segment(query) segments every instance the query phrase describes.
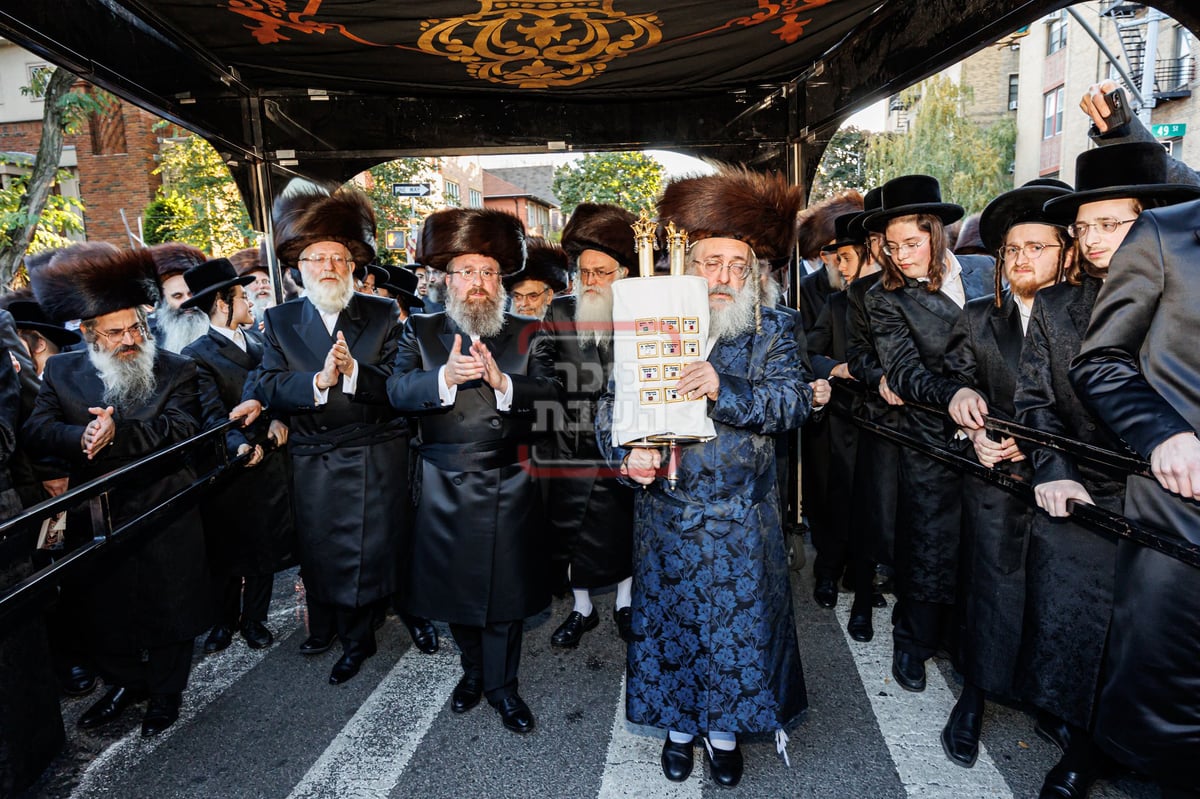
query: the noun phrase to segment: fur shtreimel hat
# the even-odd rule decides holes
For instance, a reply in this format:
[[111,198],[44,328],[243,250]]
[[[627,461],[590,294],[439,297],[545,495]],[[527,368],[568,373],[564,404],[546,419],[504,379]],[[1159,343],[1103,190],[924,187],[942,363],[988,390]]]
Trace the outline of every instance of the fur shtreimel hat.
[[638,267],[632,226],[637,220],[636,216],[626,209],[609,204],[584,203],[577,206],[564,228],[562,236],[562,246],[571,259],[577,258],[584,250],[591,249],[601,252],[616,260],[619,265],[632,272]]
[[359,189],[344,187],[330,194],[315,184],[308,183],[298,190],[290,188],[276,199],[273,210],[275,250],[280,262],[290,269],[299,269],[298,259],[303,250],[310,245],[322,241],[333,241],[341,244],[349,250],[354,260],[354,276],[360,280],[365,277],[367,265],[375,258],[376,217],[368,197]]
[[255,271],[261,271],[269,274],[269,269],[265,251],[265,241],[257,247],[247,248],[237,251],[229,256],[229,260],[234,266],[239,277],[245,276]]
[[148,247],[148,252],[153,260],[158,278],[160,283],[173,275],[182,273],[207,261],[208,257],[199,249],[191,245],[179,242],[165,242]]
[[86,320],[124,309],[157,303],[160,296],[155,263],[148,249],[121,250],[111,244],[99,242],[86,242],[60,250],[48,264],[34,271],[30,277],[35,297],[48,318],[59,323],[77,319]]
[[504,278],[505,289],[509,289],[526,280],[533,280],[543,282],[556,293],[561,292],[567,288],[567,277],[568,259],[564,248],[540,238],[535,237],[527,240],[527,253],[525,267],[519,272]]
[[435,212],[426,218],[421,228],[416,259],[421,265],[441,271],[446,271],[446,264],[456,256],[467,254],[478,254],[496,259],[503,276],[512,275],[524,267],[526,256],[526,238],[523,225],[520,219],[504,211],[472,208],[452,208]]
[[840,216],[857,213],[863,211],[863,197],[855,190],[849,190],[811,206],[800,213],[797,220],[797,245],[800,256],[807,259],[815,258],[822,249],[838,236],[836,221]]
[[804,201],[801,188],[789,184],[782,175],[760,173],[741,168],[726,166],[713,175],[680,179],[667,185],[658,204],[659,219],[664,226],[671,222],[687,231],[691,242],[707,238],[732,238],[747,243],[760,260],[772,262],[791,257],[796,235],[796,218]]

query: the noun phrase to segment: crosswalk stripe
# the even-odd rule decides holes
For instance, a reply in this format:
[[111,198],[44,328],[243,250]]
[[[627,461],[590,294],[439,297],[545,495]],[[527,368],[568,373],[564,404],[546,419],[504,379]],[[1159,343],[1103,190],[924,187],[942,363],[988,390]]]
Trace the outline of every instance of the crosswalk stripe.
[[440,712],[462,672],[456,650],[444,646],[435,655],[427,655],[412,647],[399,660],[290,793],[288,799],[342,799],[346,797],[380,797],[389,795],[395,787],[414,752]]
[[652,796],[656,799],[697,799],[702,795],[703,773],[701,752],[697,749],[696,766],[690,778],[682,783],[669,782],[662,774],[660,756],[663,740],[663,731],[630,723],[625,717],[625,693],[626,681],[623,675],[617,702],[604,771],[597,799],[622,799]]
[[938,668],[927,667],[926,690],[919,693],[908,692],[893,681],[891,674],[892,642],[887,621],[890,609],[875,611],[876,636],[870,643],[855,642],[846,632],[849,615],[848,602],[838,604],[836,612],[843,633],[888,749],[908,796],[924,799],[1012,799],[1013,794],[982,743],[976,765],[969,770],[950,762],[941,748],[940,733],[956,700]]

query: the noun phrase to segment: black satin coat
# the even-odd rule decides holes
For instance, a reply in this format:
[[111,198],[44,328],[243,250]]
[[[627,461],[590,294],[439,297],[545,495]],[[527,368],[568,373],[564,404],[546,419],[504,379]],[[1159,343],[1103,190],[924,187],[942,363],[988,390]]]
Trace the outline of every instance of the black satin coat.
[[[1200,285],[1200,201],[1142,213],[1115,256],[1070,375],[1082,398],[1125,441],[1147,460],[1158,445],[1175,434],[1200,431],[1200,350],[1196,343]],[[1200,780],[1200,612],[1200,570],[1123,540],[1118,547],[1112,627],[1096,730],[1097,740],[1123,763],[1166,782],[1195,788]],[[1167,492],[1154,480],[1131,475],[1127,483],[1126,512],[1130,518],[1194,545],[1200,544],[1200,505]]]
[[[1018,693],[1022,698],[1078,727],[1090,730],[1111,611],[1115,542],[1067,519],[1054,519],[1037,510],[1032,521],[1026,565],[1026,610],[1018,668]],[[1063,283],[1040,290],[1036,295],[1022,353],[1015,402],[1019,423],[1109,449],[1122,448],[1081,404],[1069,380],[1070,361],[1077,353],[1102,281],[1085,276],[1080,286]],[[1065,478],[1080,482],[1099,506],[1121,513],[1123,507],[1123,474],[1103,470],[1050,449],[1030,447],[1029,457],[1034,467],[1034,485]]]
[[344,394],[341,381],[329,390],[326,404],[315,405],[313,381],[335,339],[328,333],[315,306],[306,298],[267,309],[262,366],[255,387],[256,396],[273,412],[285,414],[291,419],[288,446],[293,471],[292,498],[299,555],[307,589],[316,600],[348,608],[361,607],[396,592],[398,561],[409,519],[407,425],[388,405],[386,389],[401,329],[395,301],[355,293],[339,316],[334,330],[342,332],[359,369],[355,395]]
[[633,491],[619,482],[612,474],[597,445],[594,430],[595,401],[607,386],[612,368],[611,346],[600,351],[591,340],[584,345],[576,334],[574,322],[576,299],[572,295],[553,300],[545,324],[554,342],[556,374],[564,389],[564,416],[553,428],[557,461],[538,468],[546,486],[546,519],[553,549],[566,551],[572,587],[591,589],[618,582],[632,575]]
[[[186,510],[153,532],[144,531],[139,541],[110,549],[84,578],[65,591],[70,610],[62,615],[76,621],[78,641],[90,651],[100,653],[128,653],[187,640],[205,630],[210,624],[210,581],[201,519],[197,510]],[[58,354],[48,359],[35,408],[23,427],[26,444],[36,456],[56,457],[67,465],[73,487],[191,437],[200,430],[195,364],[183,357],[161,350],[153,362],[157,386],[149,400],[137,407],[116,409],[114,440],[89,461],[80,449],[85,426],[94,418],[86,409],[105,406],[103,383],[85,351]],[[110,508],[115,528],[196,480],[191,467],[181,466],[158,479],[110,493]],[[68,536],[76,540],[90,540],[92,531],[86,511],[68,516]]]
[[459,386],[453,405],[442,406],[438,387],[439,371],[447,361],[456,334],[461,335],[464,353],[472,342],[445,313],[411,316],[398,345],[394,374],[387,383],[388,397],[399,412],[417,417],[417,505],[410,565],[402,602],[408,611],[424,617],[473,626],[522,619],[542,610],[550,600],[544,577],[547,551],[539,486],[528,467],[533,421],[539,415],[556,414],[561,403],[561,385],[556,377],[553,344],[536,322],[506,314],[504,327],[496,337],[483,339],[500,369],[512,380],[512,406],[507,412],[497,411],[495,391],[480,379]]
[[[204,503],[203,512],[213,570],[223,575],[264,576],[295,564],[295,540],[290,491],[290,464],[285,450],[270,452],[256,467],[245,469]],[[262,364],[263,342],[256,332],[244,331],[247,349],[244,353],[232,340],[210,328],[206,334],[183,349],[182,354],[196,362],[203,425],[209,429],[228,420],[229,411],[243,400],[248,376]],[[247,432],[260,441],[265,434],[272,415],[264,412],[254,424],[252,430],[232,429],[226,436],[230,454],[236,454],[238,447],[248,443]]]
[[[1034,510],[1027,502],[1001,487],[970,476],[964,477],[962,538],[960,553],[959,668],[971,683],[995,694],[1012,697],[1017,658],[1020,647],[1025,590],[1025,553]],[[946,375],[976,390],[986,399],[990,417],[1012,420],[1015,416],[1013,401],[1024,333],[1016,300],[1006,291],[999,309],[990,295],[968,302],[952,331],[946,353]],[[1033,471],[1027,460],[1015,463],[1006,461],[992,467],[1030,482]]]
[[[899,462],[899,499],[895,562],[898,594],[910,600],[954,604],[961,520],[961,473],[916,452],[905,451]],[[902,398],[945,408],[961,384],[944,376],[944,360],[950,332],[962,311],[943,291],[931,292],[917,280],[906,280],[904,286],[887,292],[880,281],[866,293],[865,300],[875,344],[889,387]],[[942,417],[909,408],[901,408],[901,430],[932,445],[947,447],[953,436],[952,424]],[[993,293],[992,259],[979,256],[958,256],[966,300]]]

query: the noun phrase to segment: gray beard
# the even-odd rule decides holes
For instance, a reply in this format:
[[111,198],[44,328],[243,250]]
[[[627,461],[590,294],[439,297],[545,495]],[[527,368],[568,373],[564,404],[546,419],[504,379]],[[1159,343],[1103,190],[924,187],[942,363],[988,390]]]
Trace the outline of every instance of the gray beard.
[[[427,298],[435,303],[446,304],[443,300],[443,292],[444,286],[443,282],[431,280],[427,285]],[[438,277],[441,277],[441,273],[437,273]]]
[[154,362],[157,346],[153,338],[147,337],[139,346],[139,354],[134,358],[125,361],[117,357],[111,352],[100,349],[99,345],[94,343],[87,350],[89,359],[98,372],[104,388],[103,400],[106,405],[111,405],[120,410],[131,410],[142,405],[150,399],[156,388],[156,379],[154,373]]
[[577,297],[574,319],[577,325],[577,335],[581,344],[591,344],[597,347],[607,346],[612,337],[612,319],[613,299],[610,288],[608,292],[595,296],[584,292]]
[[180,310],[171,308],[165,301],[161,301],[156,308],[155,316],[158,330],[163,339],[162,348],[173,353],[181,353],[183,349],[206,333],[209,326],[208,317],[196,310]]
[[311,286],[306,285],[303,294],[321,311],[327,314],[338,314],[347,306],[354,293],[353,280],[348,277],[345,281],[340,280],[333,286],[327,286],[322,282],[318,282]]
[[782,288],[775,279],[768,277],[764,282],[764,289],[762,299],[762,303],[765,307],[772,308],[776,307],[782,295]]
[[739,291],[720,284],[710,289],[709,295],[722,294],[734,297],[734,303],[714,308],[710,305],[710,338],[715,339],[732,338],[750,332],[755,325],[755,297],[749,281]]
[[251,311],[256,322],[262,322],[265,318],[265,311],[269,308],[274,306],[274,300],[270,297],[255,299],[250,302]]
[[504,308],[507,297],[506,291],[502,287],[494,298],[489,298],[482,302],[469,303],[466,299],[460,299],[456,293],[448,293],[446,299],[446,314],[470,337],[486,338],[495,336],[503,329],[505,320]]

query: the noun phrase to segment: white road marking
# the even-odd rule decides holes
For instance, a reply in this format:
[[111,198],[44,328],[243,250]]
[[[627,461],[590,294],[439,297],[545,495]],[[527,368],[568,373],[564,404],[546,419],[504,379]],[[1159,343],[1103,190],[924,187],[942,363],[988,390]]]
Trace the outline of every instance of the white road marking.
[[845,628],[849,618],[849,602],[840,602],[836,614],[887,747],[908,796],[926,799],[1012,799],[1014,795],[982,744],[976,764],[970,770],[951,763],[941,747],[940,733],[956,700],[939,669],[931,665],[927,666],[926,691],[919,693],[908,692],[896,683],[891,675],[892,641],[888,620],[891,609],[876,609],[874,616],[875,636],[870,643],[851,640]]
[[699,799],[702,795],[702,788],[706,780],[703,773],[703,744],[698,742],[695,752],[695,766],[689,779],[681,783],[670,782],[663,775],[660,763],[660,756],[664,738],[663,731],[630,723],[625,717],[625,678],[623,675],[601,784],[597,799],[620,799],[650,797],[657,799]]
[[457,650],[444,646],[434,655],[427,655],[412,647],[401,658],[289,794],[289,799],[343,799],[349,797],[380,797],[390,795],[420,742],[440,712],[462,672]]

